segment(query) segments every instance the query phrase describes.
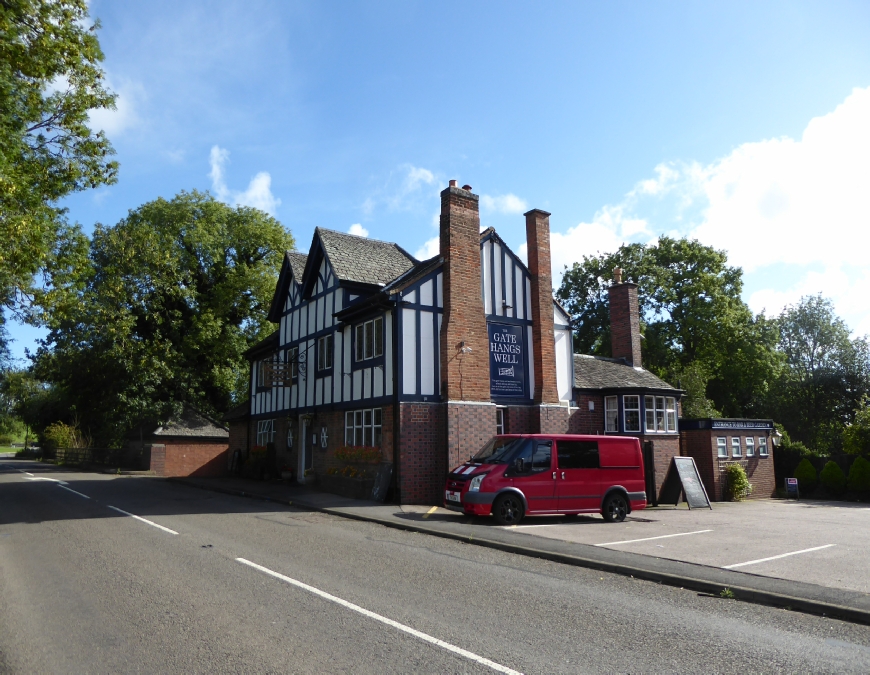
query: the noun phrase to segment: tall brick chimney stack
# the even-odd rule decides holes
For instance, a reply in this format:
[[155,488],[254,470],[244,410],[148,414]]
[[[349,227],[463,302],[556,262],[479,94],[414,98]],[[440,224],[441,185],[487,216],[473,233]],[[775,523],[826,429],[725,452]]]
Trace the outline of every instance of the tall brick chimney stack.
[[629,282],[622,282],[622,269],[617,267],[613,269],[614,282],[609,288],[609,303],[611,323],[611,332],[612,354],[613,358],[622,358],[632,365],[638,367],[642,366],[641,349],[641,341],[638,302],[637,284]]
[[443,283],[444,309],[440,342],[442,398],[448,401],[490,401],[489,351],[487,328],[481,290],[481,269],[479,196],[471,192],[471,186],[457,187],[455,180],[451,180],[448,187],[441,192],[440,249],[443,260]]
[[556,369],[550,243],[549,213],[538,209],[525,212],[528,255],[528,266],[531,278],[531,309],[534,374],[534,402],[558,404],[559,400],[556,373]]

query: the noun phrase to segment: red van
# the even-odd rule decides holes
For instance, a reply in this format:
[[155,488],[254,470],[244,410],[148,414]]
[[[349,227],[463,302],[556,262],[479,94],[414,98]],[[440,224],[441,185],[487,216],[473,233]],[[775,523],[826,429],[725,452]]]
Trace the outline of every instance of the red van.
[[473,515],[492,515],[500,525],[518,524],[526,515],[601,513],[606,521],[621,522],[632,510],[646,508],[644,468],[639,440],[630,436],[540,435],[497,435],[468,462],[451,471],[445,485],[445,507]]

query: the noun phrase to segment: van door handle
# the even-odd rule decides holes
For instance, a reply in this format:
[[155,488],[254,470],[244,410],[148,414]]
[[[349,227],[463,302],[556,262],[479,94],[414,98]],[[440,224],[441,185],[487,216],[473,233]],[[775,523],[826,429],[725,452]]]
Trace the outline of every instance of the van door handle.
[[561,477],[564,481],[565,477],[565,472],[561,472]]
[[555,481],[557,477],[557,472],[553,472],[552,477]]

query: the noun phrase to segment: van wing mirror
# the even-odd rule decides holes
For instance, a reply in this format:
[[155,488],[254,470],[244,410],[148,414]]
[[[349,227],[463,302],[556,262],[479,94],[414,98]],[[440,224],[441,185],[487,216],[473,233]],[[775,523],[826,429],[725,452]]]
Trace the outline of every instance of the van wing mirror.
[[520,457],[515,460],[514,464],[515,470],[519,473],[525,472],[525,463],[523,458]]

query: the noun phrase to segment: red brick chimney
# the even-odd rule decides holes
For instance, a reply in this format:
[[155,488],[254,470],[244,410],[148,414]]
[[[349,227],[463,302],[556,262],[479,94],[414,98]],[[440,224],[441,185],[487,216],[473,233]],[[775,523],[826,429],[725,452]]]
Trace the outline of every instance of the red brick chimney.
[[490,401],[489,347],[486,321],[481,290],[481,269],[479,196],[471,192],[471,186],[457,187],[455,180],[451,180],[448,188],[441,192],[440,249],[443,260],[443,281],[444,309],[440,345],[442,390],[442,399],[449,401]]
[[622,283],[622,269],[617,267],[614,271],[614,282],[609,288],[609,302],[611,326],[612,357],[617,358],[623,358],[630,364],[637,367],[642,366],[641,351],[641,341],[638,302],[637,284],[629,282]]
[[534,402],[559,404],[556,374],[555,346],[550,245],[549,213],[538,209],[525,212],[528,255],[528,266],[531,278],[531,307],[534,377]]

